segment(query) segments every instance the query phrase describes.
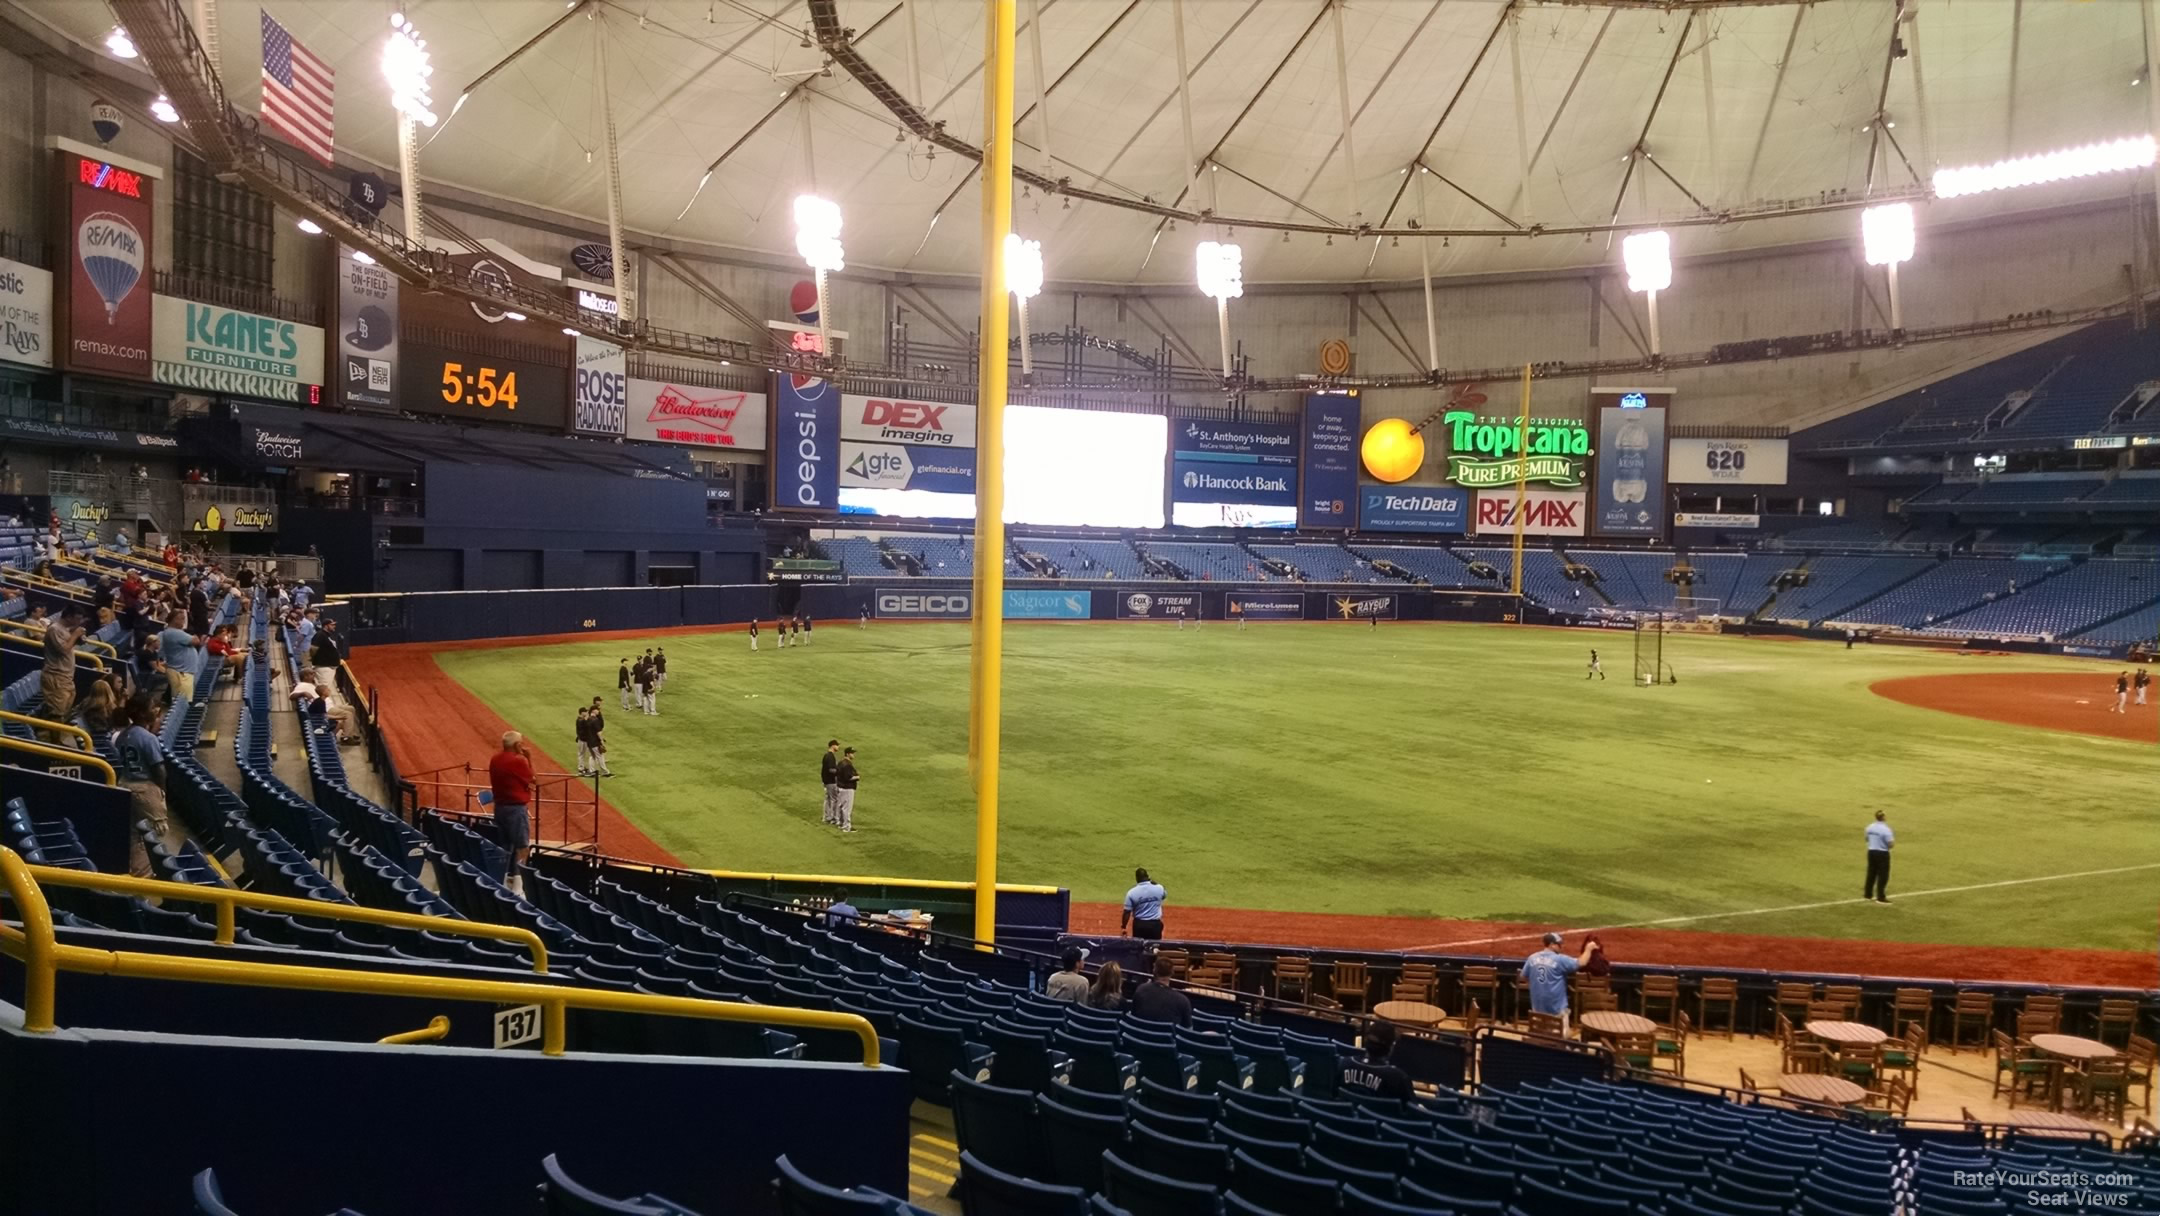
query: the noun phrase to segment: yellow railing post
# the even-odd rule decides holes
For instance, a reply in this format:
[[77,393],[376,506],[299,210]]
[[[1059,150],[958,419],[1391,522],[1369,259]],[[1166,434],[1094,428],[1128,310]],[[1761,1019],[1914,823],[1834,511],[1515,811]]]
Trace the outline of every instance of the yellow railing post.
[[425,1027],[412,1031],[389,1035],[377,1040],[380,1045],[399,1045],[439,1041],[447,1036],[451,1028],[451,1022],[447,1016],[436,1015]]
[[105,786],[118,786],[116,775],[109,763],[94,753],[71,750],[9,737],[0,737],[0,750],[18,751],[43,757],[49,760],[57,759],[86,768],[102,776]]
[[16,906],[23,926],[19,932],[0,923],[0,946],[19,938],[24,952],[25,976],[25,1030],[32,1032],[52,1032],[55,1028],[56,941],[49,907],[18,853],[0,846],[0,880]]
[[566,1003],[561,1000],[549,1000],[542,1005],[543,1029],[543,1054],[557,1057],[566,1053]]

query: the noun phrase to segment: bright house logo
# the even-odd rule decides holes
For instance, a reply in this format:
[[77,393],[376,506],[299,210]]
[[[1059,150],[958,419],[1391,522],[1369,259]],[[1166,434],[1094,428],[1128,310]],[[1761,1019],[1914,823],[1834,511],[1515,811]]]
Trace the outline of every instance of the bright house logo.
[[1501,418],[1480,418],[1468,411],[1448,411],[1442,419],[1450,434],[1449,479],[1464,487],[1480,488],[1510,485],[1522,481],[1543,483],[1571,489],[1583,485],[1585,461],[1592,453],[1588,430],[1580,421],[1531,418],[1527,425]]

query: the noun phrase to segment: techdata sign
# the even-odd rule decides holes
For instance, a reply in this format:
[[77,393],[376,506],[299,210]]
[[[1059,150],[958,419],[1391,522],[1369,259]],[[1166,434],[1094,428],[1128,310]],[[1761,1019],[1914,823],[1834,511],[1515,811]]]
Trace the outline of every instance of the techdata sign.
[[[1522,493],[1522,530],[1526,535],[1583,536],[1588,507],[1586,494],[1582,491],[1566,492],[1532,490]],[[1510,536],[1516,531],[1517,511],[1517,491],[1507,490],[1478,492],[1474,506],[1475,532],[1481,536]]]
[[770,509],[786,511],[836,511],[838,502],[841,420],[841,395],[828,380],[784,374],[774,376],[772,436],[769,451]]
[[1597,534],[1609,536],[1652,536],[1662,534],[1666,504],[1666,409],[1605,405],[1598,408],[1599,452],[1594,528]]
[[1300,527],[1349,528],[1356,522],[1352,513],[1357,497],[1356,447],[1360,404],[1355,396],[1315,394],[1305,398],[1302,423],[1302,487],[1300,493],[1298,523]]
[[1088,591],[1024,590],[1008,590],[1004,592],[1004,615],[1006,619],[1034,619],[1085,620],[1090,618],[1091,597]]
[[1201,597],[1195,593],[1161,593],[1140,591],[1126,594],[1118,599],[1117,614],[1122,619],[1179,620],[1198,620],[1201,612]]
[[1368,594],[1364,595],[1331,595],[1327,597],[1326,619],[1351,621],[1386,620],[1396,619],[1398,612],[1398,597],[1393,594]]
[[47,270],[6,259],[0,259],[0,359],[45,368],[53,367],[53,275]]
[[1669,440],[1668,452],[1672,480],[1681,484],[1783,485],[1788,481],[1789,440],[1784,439],[1710,438],[1674,438]]
[[320,404],[325,331],[317,327],[159,294],[153,299],[153,332],[154,378],[161,383],[208,392],[304,404]]
[[1382,531],[1463,534],[1468,531],[1472,494],[1468,492],[1447,487],[1408,487],[1367,485],[1359,488],[1359,530],[1364,531]]
[[1591,450],[1588,430],[1579,420],[1530,418],[1525,426],[1520,419],[1481,417],[1467,410],[1448,410],[1442,417],[1442,430],[1449,442],[1448,479],[1459,486],[1473,489],[1515,485],[1518,480],[1564,488],[1581,487]]
[[577,432],[610,435],[624,435],[629,392],[624,349],[615,344],[580,335],[575,341],[574,427]]
[[1285,423],[1189,421],[1172,427],[1171,503],[1224,504],[1255,508],[1276,508],[1275,512],[1253,512],[1254,522],[1291,527],[1296,520],[1298,439],[1294,425]]
[[1226,595],[1225,619],[1242,620],[1305,620],[1304,596],[1296,593],[1282,594],[1231,592]]

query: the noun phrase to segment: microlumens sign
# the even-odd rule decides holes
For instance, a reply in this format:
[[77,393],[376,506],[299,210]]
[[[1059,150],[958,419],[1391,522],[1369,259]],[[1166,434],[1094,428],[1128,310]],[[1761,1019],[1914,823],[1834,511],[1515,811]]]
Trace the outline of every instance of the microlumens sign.
[[1442,416],[1449,435],[1448,478],[1459,486],[1476,488],[1512,485],[1519,480],[1570,488],[1583,485],[1586,460],[1592,453],[1587,426],[1573,420],[1531,418],[1525,428],[1519,421],[1500,418],[1481,418],[1467,411],[1450,411]]

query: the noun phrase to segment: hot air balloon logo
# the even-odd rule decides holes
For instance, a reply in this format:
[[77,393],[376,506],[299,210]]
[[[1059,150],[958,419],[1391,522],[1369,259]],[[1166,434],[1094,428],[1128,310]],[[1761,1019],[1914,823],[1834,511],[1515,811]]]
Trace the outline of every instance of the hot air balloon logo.
[[78,258],[87,276],[105,304],[109,324],[116,322],[118,309],[136,287],[143,274],[145,244],[139,232],[129,220],[111,212],[99,211],[86,217],[78,229]]

